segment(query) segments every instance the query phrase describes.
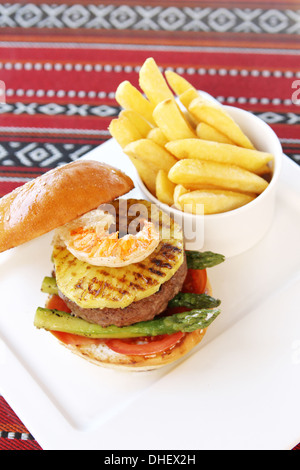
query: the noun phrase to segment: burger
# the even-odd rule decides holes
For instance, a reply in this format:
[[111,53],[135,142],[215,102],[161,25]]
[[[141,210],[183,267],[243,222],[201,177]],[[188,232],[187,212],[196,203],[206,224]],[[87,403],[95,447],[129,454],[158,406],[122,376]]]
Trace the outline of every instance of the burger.
[[46,295],[45,306],[37,308],[33,323],[36,328],[45,330],[74,353],[95,364],[106,367],[137,371],[157,369],[180,359],[192,350],[202,339],[208,327],[220,313],[220,300],[213,298],[207,275],[207,269],[225,260],[222,255],[209,252],[202,253],[185,251],[182,230],[176,222],[155,205],[145,200],[122,197],[134,188],[132,180],[121,171],[101,162],[85,160],[79,160],[54,169],[18,188],[0,200],[0,252],[8,250],[53,231],[52,252],[53,271],[45,274],[42,284],[42,290]]

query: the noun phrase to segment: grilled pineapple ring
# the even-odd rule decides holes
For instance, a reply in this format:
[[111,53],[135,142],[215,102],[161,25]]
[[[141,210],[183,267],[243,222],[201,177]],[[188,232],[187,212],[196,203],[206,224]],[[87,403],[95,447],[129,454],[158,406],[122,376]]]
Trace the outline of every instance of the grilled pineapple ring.
[[107,205],[106,210],[115,210],[117,229],[122,233],[130,233],[130,227],[136,227],[139,220],[146,217],[154,223],[160,234],[160,242],[154,251],[143,261],[122,267],[104,267],[94,266],[78,259],[68,251],[66,247],[54,242],[53,255],[57,284],[60,292],[82,308],[125,308],[133,302],[147,297],[158,291],[161,285],[170,279],[180,267],[184,260],[184,245],[182,231],[178,224],[156,206],[147,201],[132,199],[118,199]]

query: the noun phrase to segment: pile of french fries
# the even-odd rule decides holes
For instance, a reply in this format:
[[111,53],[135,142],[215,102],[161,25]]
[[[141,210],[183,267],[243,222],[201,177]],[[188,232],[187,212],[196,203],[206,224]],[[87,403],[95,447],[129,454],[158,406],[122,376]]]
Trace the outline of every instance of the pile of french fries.
[[141,67],[139,74],[139,83],[140,91],[128,81],[121,82],[116,91],[116,100],[122,109],[118,117],[112,120],[109,127],[110,132],[130,159],[148,190],[161,202],[181,210],[196,214],[212,214],[225,212],[242,206],[250,202],[267,188],[271,170],[269,165],[273,160],[273,155],[256,149],[238,125],[230,116],[222,105],[208,99],[195,89],[192,84],[174,71],[167,70],[164,76],[153,58],[148,58]]

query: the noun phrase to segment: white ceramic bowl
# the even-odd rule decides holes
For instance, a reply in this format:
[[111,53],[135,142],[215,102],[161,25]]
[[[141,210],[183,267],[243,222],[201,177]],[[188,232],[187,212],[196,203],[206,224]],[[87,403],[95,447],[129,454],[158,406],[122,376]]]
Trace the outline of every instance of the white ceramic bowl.
[[272,178],[266,190],[251,202],[237,209],[218,214],[204,215],[195,215],[182,212],[161,202],[151,194],[137,175],[138,185],[145,198],[156,204],[163,210],[178,221],[184,230],[186,250],[211,251],[221,253],[228,258],[242,253],[256,245],[265,235],[272,223],[276,201],[276,190],[282,162],[282,148],[279,140],[273,130],[262,120],[249,112],[234,107],[223,106],[250,139],[258,150],[268,152],[274,155],[273,172]]

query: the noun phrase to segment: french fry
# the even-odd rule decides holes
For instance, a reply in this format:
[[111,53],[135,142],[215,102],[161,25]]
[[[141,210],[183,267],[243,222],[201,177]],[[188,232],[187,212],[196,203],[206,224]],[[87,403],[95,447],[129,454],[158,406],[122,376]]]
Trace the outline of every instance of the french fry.
[[174,204],[177,209],[182,210],[184,210],[183,209],[179,201],[180,197],[185,194],[189,192],[190,191],[183,186],[184,185],[179,184],[177,186],[176,184],[173,194]]
[[190,103],[196,98],[200,95],[198,93],[195,88],[191,87],[186,90],[180,95],[179,96],[179,100],[185,109],[186,111],[184,112],[187,120],[190,122],[194,129],[195,128],[196,128],[199,123],[199,121],[188,111]]
[[196,191],[193,191],[182,194],[179,198],[179,204],[185,211],[200,215],[205,214],[214,214],[229,211],[240,207],[250,202],[255,198],[252,196],[235,192],[223,190],[200,190]]
[[200,96],[192,101],[189,106],[189,112],[200,122],[205,122],[215,128],[220,132],[224,134],[239,146],[250,149],[254,149],[253,145],[235,121],[228,114],[221,105],[216,104]]
[[171,206],[172,205],[174,201],[173,197],[174,191],[176,185],[169,180],[167,173],[163,170],[159,170],[157,174],[156,181],[156,197],[162,202],[166,204]]
[[180,184],[184,186],[190,184],[211,184],[220,188],[244,192],[259,194],[267,188],[268,184],[266,180],[255,174],[236,166],[217,162],[206,161],[202,161],[194,159],[184,159],[178,161],[169,171],[168,176],[171,181],[176,184]]
[[141,135],[143,137],[147,137],[147,135],[153,127],[143,116],[135,111],[131,110],[122,110],[119,115],[119,118],[123,118],[123,117],[127,118],[131,122]]
[[166,99],[174,99],[174,96],[162,74],[153,58],[148,58],[144,63],[141,68],[139,74],[139,83],[140,87],[143,91],[150,102],[155,106],[160,102]]
[[265,165],[264,165],[260,168],[255,171],[256,174],[262,176],[263,174],[266,178],[270,177],[270,176],[272,172],[271,167],[267,164]]
[[[211,191],[218,190],[222,189],[218,186],[210,184],[201,184],[197,183],[199,184],[185,184],[185,188],[190,191],[201,191],[205,190]],[[231,189],[232,192],[236,192],[250,196],[253,198],[254,198],[258,195],[255,193],[244,191],[239,190]],[[224,191],[224,189],[221,190]]]
[[145,185],[150,192],[155,196],[156,192],[156,181],[158,170],[154,167],[148,164],[143,161],[131,156],[129,156],[130,159],[137,171],[137,172]]
[[169,141],[179,139],[192,138],[197,137],[192,127],[184,117],[182,113],[173,99],[168,99],[159,103],[155,108],[153,112],[153,117],[157,125]]
[[157,127],[154,127],[148,132],[147,137],[148,139],[152,140],[162,147],[164,147],[168,141],[161,129]]
[[236,165],[249,171],[254,172],[261,168],[269,162],[273,160],[273,155],[268,153],[244,148],[233,145],[198,139],[193,139],[174,140],[165,145],[166,149],[178,159],[188,158],[205,160]]
[[136,88],[128,81],[121,82],[116,91],[116,95],[115,96],[116,100],[122,108],[135,111],[143,116],[149,123],[155,124],[152,115],[155,106],[146,99],[140,91]]
[[205,140],[228,144],[235,145],[233,141],[224,134],[220,132],[216,129],[204,122],[202,122],[197,125],[196,129],[196,133],[198,137],[199,138]]
[[187,80],[177,73],[173,71],[167,70],[165,73],[166,78],[168,83],[173,90],[176,95],[179,96],[186,91],[192,88],[193,89],[197,92],[197,91],[188,80]]
[[143,137],[137,129],[129,119],[125,116],[121,117],[111,120],[109,127],[109,131],[111,135],[119,144],[123,149],[130,143]]
[[170,154],[167,150],[159,145],[155,142],[151,140],[147,139],[141,139],[130,143],[124,148],[124,152],[128,155],[136,158],[149,164],[154,167],[158,170],[162,169],[168,172],[173,165],[177,162],[176,158]]
[[[190,105],[193,100],[199,97],[199,94],[195,88],[191,87],[179,95],[179,99],[183,106],[188,110]],[[198,120],[194,118],[194,121],[198,123],[199,122]]]

